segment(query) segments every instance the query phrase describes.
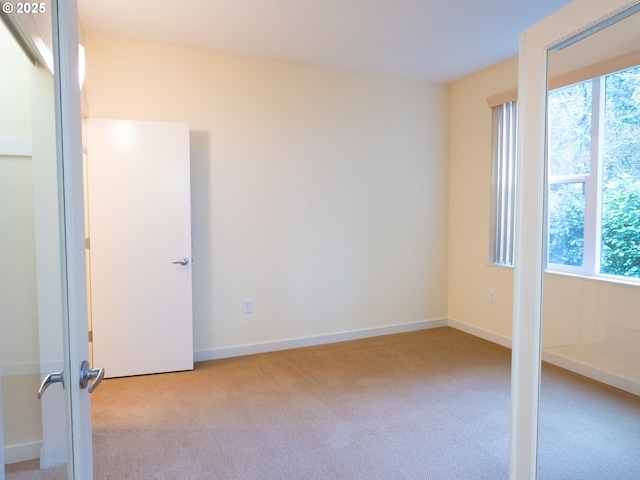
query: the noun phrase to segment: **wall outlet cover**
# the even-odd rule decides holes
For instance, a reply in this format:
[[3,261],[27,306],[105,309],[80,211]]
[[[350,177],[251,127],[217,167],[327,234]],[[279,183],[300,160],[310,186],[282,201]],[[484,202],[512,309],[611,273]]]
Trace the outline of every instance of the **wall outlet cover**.
[[252,313],[252,307],[253,307],[252,303],[252,299],[247,299],[243,300],[243,313]]

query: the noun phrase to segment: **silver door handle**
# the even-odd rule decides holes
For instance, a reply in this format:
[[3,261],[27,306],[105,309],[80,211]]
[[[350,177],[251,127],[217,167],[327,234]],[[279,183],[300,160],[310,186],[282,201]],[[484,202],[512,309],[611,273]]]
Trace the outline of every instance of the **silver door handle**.
[[[105,372],[104,368],[96,369],[89,369],[89,365],[88,361],[84,360],[81,365],[80,387],[83,389],[88,387],[88,393],[91,394],[99,385],[103,379]],[[93,382],[89,385],[89,380],[93,380]]]
[[48,374],[44,379],[41,384],[37,393],[38,399],[41,399],[44,392],[51,384],[56,383],[61,383],[64,389],[64,376],[63,372],[54,372]]
[[188,265],[189,263],[189,259],[186,257],[184,257],[180,259],[180,260],[172,262],[172,264],[178,264],[184,266]]

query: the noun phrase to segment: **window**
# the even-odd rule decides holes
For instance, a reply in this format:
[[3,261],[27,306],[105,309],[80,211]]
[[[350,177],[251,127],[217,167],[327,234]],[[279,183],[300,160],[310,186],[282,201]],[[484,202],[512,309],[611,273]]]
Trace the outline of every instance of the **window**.
[[[548,99],[547,268],[553,271],[562,271],[589,276],[614,276],[640,280],[640,65],[550,91]],[[513,254],[515,221],[517,101],[493,106],[493,154],[492,165],[490,262],[499,265],[513,265]]]
[[563,271],[586,275],[612,275],[640,279],[640,66],[551,91],[548,97],[548,182],[547,266],[549,270]]
[[490,250],[490,262],[494,264],[513,266],[514,252],[516,172],[517,101],[512,101],[492,108],[493,120],[493,141],[491,197],[491,227]]
[[[593,125],[593,82],[598,84],[600,80],[594,80],[551,91],[548,97],[548,192],[548,265],[582,268],[585,264],[585,212],[588,199],[590,208],[595,205],[592,198],[595,191],[592,180],[597,170],[597,155],[592,155],[591,147],[592,127],[597,130],[598,124]],[[591,238],[595,236],[589,227],[586,252],[591,252]],[[572,268],[561,268],[570,272]],[[590,210],[587,219],[592,217]]]

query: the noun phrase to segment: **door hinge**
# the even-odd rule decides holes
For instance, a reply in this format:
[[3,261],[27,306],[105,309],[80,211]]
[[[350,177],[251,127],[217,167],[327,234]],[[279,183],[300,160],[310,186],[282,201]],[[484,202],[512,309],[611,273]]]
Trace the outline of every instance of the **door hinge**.
[[90,248],[90,239],[91,238],[87,237],[85,239],[85,247],[88,251]]
[[91,329],[89,332],[88,330],[88,340],[90,343],[93,342],[93,333]]

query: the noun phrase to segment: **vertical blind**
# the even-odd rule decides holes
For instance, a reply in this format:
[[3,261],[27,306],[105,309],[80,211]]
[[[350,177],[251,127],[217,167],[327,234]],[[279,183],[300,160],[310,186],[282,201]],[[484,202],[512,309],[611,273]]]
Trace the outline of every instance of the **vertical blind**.
[[491,218],[490,261],[494,264],[512,266],[514,257],[515,215],[516,183],[517,121],[517,101],[512,101],[493,107],[492,111],[493,119],[492,177],[491,188]]

